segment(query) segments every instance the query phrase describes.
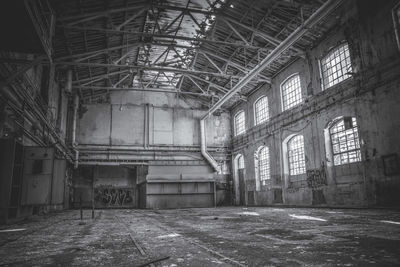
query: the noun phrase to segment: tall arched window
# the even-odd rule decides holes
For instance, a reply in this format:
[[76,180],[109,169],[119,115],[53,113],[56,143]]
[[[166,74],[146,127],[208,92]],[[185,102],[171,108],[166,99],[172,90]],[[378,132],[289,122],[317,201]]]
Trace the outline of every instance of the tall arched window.
[[356,118],[349,117],[345,117],[337,121],[329,128],[330,140],[331,141],[333,158],[334,165],[341,165],[349,163],[357,162],[361,161],[361,156],[359,139]]
[[295,175],[304,174],[306,171],[305,160],[304,143],[304,139],[302,135],[295,135],[295,136],[291,138],[288,142],[288,154],[289,170],[289,174],[291,175]]
[[244,159],[243,155],[239,155],[239,157],[237,159],[238,165],[238,169],[245,169],[245,166]]
[[301,90],[300,77],[298,74],[294,74],[285,80],[281,85],[281,89],[282,103],[283,111],[287,110],[297,105],[302,102],[302,95]]
[[268,100],[269,99],[265,96],[262,96],[256,101],[254,105],[255,121],[255,125],[261,124],[269,119]]
[[260,148],[258,154],[258,165],[259,177],[262,184],[263,185],[265,185],[267,180],[271,179],[270,178],[270,164],[269,151],[268,147],[264,146]]
[[323,88],[326,89],[351,77],[352,67],[350,57],[349,49],[347,43],[343,43],[328,53],[321,61],[321,71],[323,83]]
[[245,115],[244,111],[239,111],[234,117],[234,135],[236,136],[241,134],[245,132]]

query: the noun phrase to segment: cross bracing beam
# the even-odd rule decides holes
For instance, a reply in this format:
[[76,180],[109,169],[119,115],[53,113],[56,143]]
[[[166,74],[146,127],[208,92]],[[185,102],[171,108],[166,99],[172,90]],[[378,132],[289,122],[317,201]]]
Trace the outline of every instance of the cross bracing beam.
[[86,90],[96,90],[117,91],[138,91],[151,92],[172,93],[177,93],[185,95],[199,96],[208,97],[214,97],[218,98],[218,96],[206,93],[200,93],[185,91],[176,90],[176,88],[175,87],[171,87],[166,89],[150,88],[134,87],[115,87],[89,86],[72,86],[73,89]]
[[[55,58],[54,61],[71,60],[79,57],[78,61],[81,61],[101,54],[102,53],[108,53],[106,52],[123,49],[129,48],[127,49],[136,49],[147,45],[165,47],[180,48],[194,50],[199,48],[199,46],[187,46],[168,43],[150,42],[133,42],[135,43],[131,43],[127,46],[128,45],[123,45],[101,49],[85,52],[83,53],[73,54],[66,56]],[[82,57],[88,57],[83,59],[82,58]]]
[[62,27],[68,29],[79,31],[90,31],[101,32],[111,34],[128,34],[133,35],[137,37],[139,36],[153,38],[151,39],[157,38],[188,41],[196,43],[207,43],[215,45],[221,45],[235,47],[245,47],[246,49],[259,50],[267,50],[263,47],[248,45],[244,43],[230,42],[223,41],[213,40],[202,38],[195,38],[184,36],[164,34],[157,34],[141,32],[124,30],[106,29],[102,28],[86,27],[60,25],[57,27]]
[[147,2],[147,1],[140,4],[137,4],[133,6],[121,8],[108,9],[107,11],[89,12],[82,14],[59,17],[58,16],[57,20],[62,21],[68,21],[79,20],[87,18],[89,18],[97,16],[101,17],[102,16],[106,16],[115,13],[141,9],[141,8],[145,8],[149,9],[152,7],[159,9],[181,11],[193,13],[197,13],[207,15],[211,15],[216,13],[214,12],[200,9],[180,7],[167,5],[156,5],[158,4],[152,5]]
[[328,0],[316,11],[301,25],[294,31],[284,40],[270,53],[250,72],[243,77],[233,88],[214,104],[202,118],[202,121],[219,109],[226,102],[234,95],[237,93],[270,64],[276,60],[280,55],[282,53],[288,49],[293,46],[293,44],[301,38],[313,27],[335,9],[341,4],[343,0]]
[[[231,29],[235,31],[235,34],[237,31],[230,23],[234,24],[247,30],[259,36],[276,46],[280,44],[282,41],[275,37],[267,34],[263,32],[258,29],[252,27],[242,23],[238,21],[225,16],[218,16],[218,18],[226,23],[231,27]],[[295,47],[293,47],[289,48],[299,53],[304,53],[304,51],[300,49]]]
[[95,67],[114,68],[129,69],[138,71],[139,70],[159,71],[161,72],[184,73],[203,75],[212,76],[217,76],[225,78],[230,78],[239,79],[243,76],[225,74],[216,72],[211,72],[196,70],[176,68],[167,67],[149,66],[142,66],[126,65],[116,64],[98,63],[74,62],[62,61],[60,62],[55,62],[55,64],[60,65],[70,66],[85,67]]

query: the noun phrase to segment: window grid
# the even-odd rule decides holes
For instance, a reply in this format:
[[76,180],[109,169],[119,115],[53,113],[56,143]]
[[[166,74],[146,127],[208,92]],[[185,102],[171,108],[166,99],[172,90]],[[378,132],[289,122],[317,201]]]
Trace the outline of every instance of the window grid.
[[352,68],[351,63],[349,50],[347,44],[343,44],[338,47],[332,51],[322,59],[321,63],[324,89],[326,89],[338,83],[351,77],[350,73],[352,72]]
[[255,117],[256,125],[260,124],[268,120],[269,118],[268,102],[268,98],[265,96],[263,97],[261,97],[255,104]]
[[234,117],[235,131],[235,136],[239,135],[245,132],[245,115],[243,111],[241,111]]
[[240,155],[238,158],[238,169],[244,169],[245,167],[244,163],[244,159],[243,155]]
[[302,102],[302,97],[301,90],[300,79],[299,75],[294,75],[294,76],[290,78],[282,84],[282,94],[283,110],[286,110],[291,108]]
[[335,123],[330,129],[330,133],[332,148],[334,163],[335,166],[340,165],[361,161],[361,156],[359,140],[358,132],[357,123],[355,118],[345,118]]
[[259,154],[258,164],[259,166],[259,175],[262,185],[266,185],[266,181],[270,179],[270,176],[269,151],[268,147],[264,147],[260,149]]
[[302,135],[297,135],[292,138],[288,143],[288,151],[289,167],[289,171],[290,175],[296,175],[303,174],[306,172],[305,161],[304,144],[304,140]]

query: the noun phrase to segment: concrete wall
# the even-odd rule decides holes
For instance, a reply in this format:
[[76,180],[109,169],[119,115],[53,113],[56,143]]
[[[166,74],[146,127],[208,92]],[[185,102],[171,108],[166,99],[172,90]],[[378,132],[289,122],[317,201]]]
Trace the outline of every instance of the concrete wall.
[[[165,145],[180,146],[184,145],[193,146],[198,146],[200,141],[199,122],[199,118],[204,114],[204,110],[195,110],[177,107],[163,106],[151,106],[147,104],[95,104],[85,105],[86,110],[81,116],[78,122],[77,139],[79,144],[102,145],[126,145],[139,146],[150,145]],[[230,140],[230,119],[229,114],[224,113],[219,116],[213,116],[207,123],[207,143],[211,146],[220,146],[227,145]]]
[[[400,124],[398,99],[400,99],[399,80],[400,67],[399,52],[396,42],[391,11],[397,1],[387,1],[383,4],[375,4],[370,1],[374,7],[366,9],[367,4],[363,1],[346,1],[340,12],[338,25],[317,45],[306,53],[306,57],[296,61],[273,78],[271,84],[265,86],[252,94],[247,102],[238,105],[232,109],[231,116],[240,110],[246,111],[246,134],[233,138],[233,157],[240,153],[245,156],[246,195],[254,198],[255,205],[265,205],[282,203],[290,205],[322,205],[345,206],[386,205],[399,205],[400,173],[399,167],[400,141],[399,130]],[[333,166],[325,131],[331,121],[342,116],[356,118],[360,137],[362,162]],[[349,46],[354,76],[348,80],[322,91],[319,69],[319,60],[333,47],[345,40]],[[295,134],[302,134],[304,138],[307,174],[297,177],[290,177],[286,168],[285,140]],[[295,73],[300,75],[304,103],[282,113],[280,86],[285,79]],[[254,153],[262,145],[269,146],[271,178],[265,186],[257,186],[255,170]],[[270,118],[268,122],[255,126],[253,107],[254,101],[262,95],[268,96]],[[316,185],[314,179],[318,179],[326,176],[326,182]],[[248,203],[254,201],[247,199]]]
[[137,176],[135,168],[129,168],[118,166],[81,166],[76,171],[74,175],[74,189],[73,206],[77,209],[80,205],[80,200],[82,197],[82,203],[83,207],[90,208],[94,204],[95,208],[118,208],[137,207],[138,198],[137,191]]

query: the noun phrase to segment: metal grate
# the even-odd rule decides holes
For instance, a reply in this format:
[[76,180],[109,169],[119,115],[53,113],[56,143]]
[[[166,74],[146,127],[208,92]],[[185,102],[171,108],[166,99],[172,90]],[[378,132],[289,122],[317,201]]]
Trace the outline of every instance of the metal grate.
[[304,174],[306,171],[305,162],[304,143],[304,139],[302,135],[297,135],[288,141],[288,149],[289,169],[290,175],[295,175]]
[[299,75],[296,74],[289,78],[281,85],[282,97],[283,111],[287,110],[297,105],[302,102],[302,97],[301,90],[300,79]]
[[239,135],[245,132],[245,115],[244,111],[241,111],[237,113],[234,118],[235,136]]
[[323,84],[324,90],[347,79],[351,77],[350,73],[352,72],[352,69],[348,45],[345,43],[333,50],[324,57],[321,61],[322,74]]
[[357,123],[355,118],[344,118],[335,123],[330,129],[330,133],[332,148],[333,153],[334,165],[341,165],[349,163],[357,162],[361,161],[361,156],[359,140],[358,132]]
[[270,172],[269,153],[269,149],[268,147],[264,147],[260,149],[259,154],[259,162],[258,160],[259,168],[260,180],[263,186],[264,185],[265,185],[267,180],[271,179],[270,178]]
[[268,120],[269,118],[268,98],[265,96],[264,96],[260,98],[255,102],[255,124],[257,125],[262,123]]

